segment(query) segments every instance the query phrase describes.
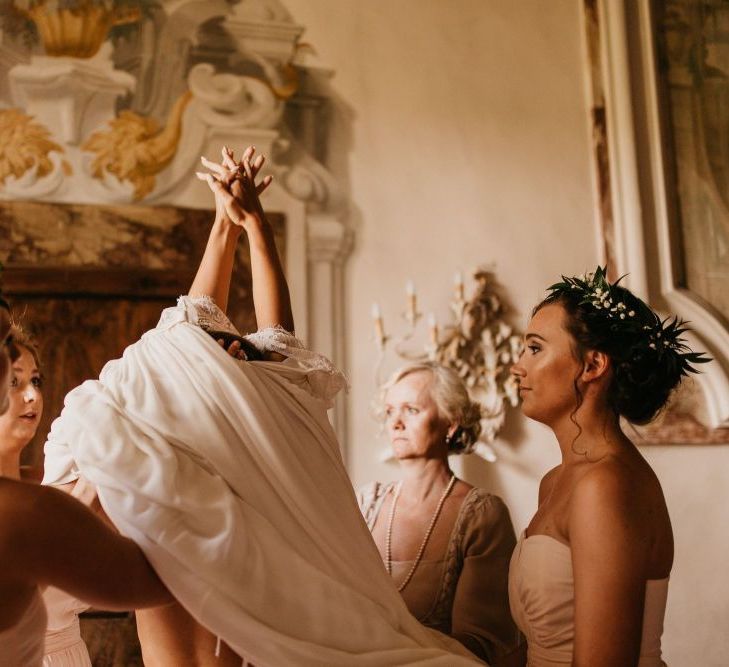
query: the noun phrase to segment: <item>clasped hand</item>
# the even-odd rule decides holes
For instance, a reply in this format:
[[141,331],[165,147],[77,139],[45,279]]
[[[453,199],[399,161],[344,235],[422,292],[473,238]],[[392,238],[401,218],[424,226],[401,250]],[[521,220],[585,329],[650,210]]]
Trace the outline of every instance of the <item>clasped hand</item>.
[[[258,196],[272,183],[272,176],[267,176],[257,184],[255,180],[265,161],[265,157],[261,154],[254,158],[255,147],[249,146],[244,152],[239,162],[235,160],[233,151],[226,147],[221,150],[222,160],[219,164],[201,156],[202,163],[210,172],[195,172],[198,178],[207,182],[215,197],[216,211],[216,218],[231,223],[248,231],[251,224],[263,224],[266,219]],[[239,359],[248,359],[240,340],[225,341],[221,338],[216,341],[232,356]]]
[[202,163],[210,172],[195,172],[198,178],[207,182],[215,197],[217,216],[245,229],[251,224],[264,222],[264,215],[259,196],[272,182],[272,176],[268,175],[256,185],[255,180],[266,159],[263,155],[254,156],[256,147],[250,146],[244,150],[242,158],[239,162],[235,160],[233,151],[226,147],[222,149],[222,162],[218,164],[201,156]]

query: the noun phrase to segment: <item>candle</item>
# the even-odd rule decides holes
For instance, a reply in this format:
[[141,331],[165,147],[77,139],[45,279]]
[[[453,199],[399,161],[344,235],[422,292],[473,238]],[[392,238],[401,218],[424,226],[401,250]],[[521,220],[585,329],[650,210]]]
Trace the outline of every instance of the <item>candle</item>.
[[463,275],[459,270],[454,277],[454,281],[456,300],[460,302],[464,301],[464,286]]
[[385,339],[383,318],[379,304],[378,302],[373,303],[371,312],[374,323],[375,339],[380,347],[384,346]]
[[417,315],[417,299],[415,290],[415,286],[412,280],[408,280],[406,284],[406,292],[408,300],[407,317],[408,320],[411,324],[415,322]]
[[437,321],[434,313],[431,312],[428,317],[429,333],[430,342],[432,346],[436,347],[438,343],[439,334]]

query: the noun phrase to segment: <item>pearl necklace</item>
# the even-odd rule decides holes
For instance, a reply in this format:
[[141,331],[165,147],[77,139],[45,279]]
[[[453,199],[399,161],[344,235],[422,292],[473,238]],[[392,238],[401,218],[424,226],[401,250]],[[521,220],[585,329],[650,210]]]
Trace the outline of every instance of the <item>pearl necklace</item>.
[[[439,501],[418,551],[414,562],[403,582],[398,587],[398,592],[402,592],[410,581],[423,556],[427,544],[430,538],[445,501],[452,489],[456,481],[456,477],[454,473],[439,500]],[[392,561],[391,552],[392,528],[396,505],[399,497],[402,485],[400,481],[395,492],[389,513],[386,537],[385,549],[386,553],[386,567],[388,574],[392,575]]]

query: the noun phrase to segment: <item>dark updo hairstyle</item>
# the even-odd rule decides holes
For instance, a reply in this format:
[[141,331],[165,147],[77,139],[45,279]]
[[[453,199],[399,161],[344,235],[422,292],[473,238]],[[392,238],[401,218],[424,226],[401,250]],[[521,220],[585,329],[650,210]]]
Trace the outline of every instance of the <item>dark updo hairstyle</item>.
[[[594,273],[574,278],[566,278],[549,288],[550,294],[534,308],[534,314],[548,304],[560,304],[566,314],[565,327],[574,342],[573,349],[576,358],[581,361],[586,351],[593,350],[605,353],[612,361],[612,377],[607,392],[608,404],[616,414],[635,424],[645,424],[651,421],[666,404],[672,391],[688,373],[698,372],[690,364],[709,362],[709,358],[700,353],[692,352],[681,337],[686,330],[683,322],[677,318],[662,321],[652,309],[627,289],[607,281],[605,269],[600,267]],[[575,381],[579,407],[583,398]]]
[[11,325],[9,341],[11,345],[11,360],[14,361],[21,355],[23,347],[32,357],[39,371],[41,367],[40,357],[37,343],[34,337],[19,323],[13,322]]
[[[21,351],[13,344],[13,326],[11,320],[11,326],[6,340],[4,343],[7,349],[10,360],[13,364],[17,360],[21,353]],[[0,308],[4,309],[10,317],[10,306],[3,296],[0,290]],[[0,263],[0,270],[2,269],[2,265]],[[0,345],[2,345],[3,341],[0,341]]]

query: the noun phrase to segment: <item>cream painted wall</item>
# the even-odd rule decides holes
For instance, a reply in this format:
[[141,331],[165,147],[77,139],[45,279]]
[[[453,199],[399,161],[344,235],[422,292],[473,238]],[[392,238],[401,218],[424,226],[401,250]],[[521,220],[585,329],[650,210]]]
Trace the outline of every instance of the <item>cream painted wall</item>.
[[[561,273],[576,273],[594,267],[599,258],[590,173],[588,130],[583,84],[581,3],[577,0],[283,0],[296,19],[308,28],[304,39],[315,46],[322,61],[334,68],[334,102],[328,164],[348,185],[356,238],[346,277],[348,368],[350,378],[348,463],[355,484],[396,477],[397,469],[375,459],[382,444],[369,414],[375,356],[371,335],[370,303],[381,302],[387,330],[392,331],[405,303],[404,284],[411,277],[416,283],[424,311],[433,310],[445,321],[454,271],[486,264],[494,269],[512,301],[520,326],[548,283]],[[664,653],[671,667],[717,667],[729,662],[729,579],[722,561],[729,548],[729,513],[723,494],[729,483],[729,448],[649,448],[646,453],[663,482],[676,531],[677,551],[664,639]],[[514,414],[497,448],[501,460],[494,467],[472,457],[462,463],[468,479],[500,493],[509,504],[517,530],[523,529],[535,507],[539,476],[559,458],[549,431]]]

